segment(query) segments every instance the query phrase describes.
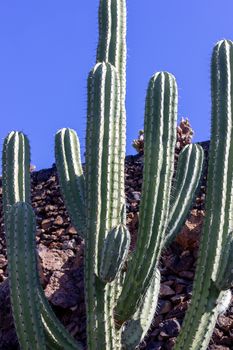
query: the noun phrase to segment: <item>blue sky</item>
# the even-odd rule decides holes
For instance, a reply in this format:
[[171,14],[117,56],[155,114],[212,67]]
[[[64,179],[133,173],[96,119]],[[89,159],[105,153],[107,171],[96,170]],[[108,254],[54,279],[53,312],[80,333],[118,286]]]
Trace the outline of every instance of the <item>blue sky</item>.
[[[88,73],[94,64],[98,30],[98,0],[87,0],[83,1],[73,0],[42,0],[38,1],[24,0],[1,0],[0,5],[0,132],[1,147],[4,138],[10,130],[20,130],[28,134],[31,144],[32,162],[38,169],[50,167],[54,160],[54,135],[59,128],[68,127],[75,128],[80,138],[82,152],[84,154],[86,114],[86,81]],[[155,71],[166,70],[176,75],[179,91],[179,117],[188,117],[195,131],[195,141],[207,140],[209,136],[210,122],[210,60],[213,46],[219,40],[225,38],[233,40],[233,27],[232,22],[233,4],[231,0],[197,0],[193,1],[181,0],[177,1],[167,0],[128,0],[128,29],[127,42],[128,46],[127,73],[127,154],[133,154],[132,141],[143,126],[145,96],[148,80]]]

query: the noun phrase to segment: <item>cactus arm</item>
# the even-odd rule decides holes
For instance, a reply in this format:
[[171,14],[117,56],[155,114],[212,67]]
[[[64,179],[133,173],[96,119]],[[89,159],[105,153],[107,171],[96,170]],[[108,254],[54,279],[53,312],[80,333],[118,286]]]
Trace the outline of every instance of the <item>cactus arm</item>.
[[59,177],[59,180],[65,203],[74,225],[77,229],[82,238],[85,238],[86,226],[86,216],[85,193],[84,183],[85,183],[80,156],[80,147],[78,138],[74,130],[70,129],[62,129],[57,132],[55,139],[55,146],[56,164]]
[[233,163],[232,112],[230,107],[232,104],[232,97],[233,47],[233,43],[225,40],[219,42],[214,49],[212,59],[212,122],[208,174],[206,205],[206,215],[200,247],[199,258],[198,258],[192,297],[191,304],[184,321],[184,326],[177,340],[175,350],[188,349],[197,350],[201,339],[205,338],[206,347],[213,331],[215,322],[212,322],[212,327],[208,333],[208,337],[200,331],[206,329],[209,322],[207,314],[214,311],[215,306],[221,298],[221,290],[218,289],[219,285],[219,275],[221,259],[232,225],[232,205]]
[[164,242],[164,246],[168,246],[178,233],[186,218],[189,210],[195,197],[195,193],[196,193],[199,186],[202,170],[204,154],[202,147],[198,145],[192,144],[184,147],[179,156],[178,160],[177,173],[176,173],[174,189],[171,194],[170,209],[169,218],[168,216],[167,234]]
[[153,320],[153,319],[157,305],[159,292],[160,288],[160,273],[157,268],[155,274],[152,279],[144,297],[143,301],[136,312],[133,316],[131,320],[129,320],[123,328],[121,336],[122,345],[122,349],[134,350],[137,345],[142,341],[149,329]]
[[56,349],[60,350],[64,349],[69,350],[79,350],[83,349],[82,345],[77,342],[69,333],[66,329],[57,318],[44,294],[44,292],[38,280],[37,286],[41,315],[42,321],[44,328],[47,346],[51,347],[51,349]]
[[13,204],[19,201],[23,201],[30,202],[30,175],[29,171],[30,167],[30,154],[29,143],[27,138],[24,134],[20,132],[16,132],[12,131],[8,135],[4,140],[2,157],[3,173],[2,182],[3,180],[3,201],[4,213],[7,213],[8,206]]
[[88,81],[88,110],[86,144],[86,187],[87,209],[87,231],[85,265],[86,297],[88,320],[87,321],[88,345],[90,349],[100,348],[104,343],[107,348],[111,349],[111,335],[109,331],[113,316],[113,312],[107,306],[107,298],[112,298],[111,288],[110,288],[98,278],[104,241],[110,229],[120,223],[121,219],[121,208],[118,199],[118,169],[119,164],[118,159],[119,117],[119,81],[117,73],[114,67],[108,63],[98,63],[90,74]]
[[171,183],[173,171],[175,142],[176,138],[177,98],[177,90],[174,77],[168,73],[162,72],[153,76],[149,84],[146,103],[145,122],[145,147],[142,198],[140,207],[138,240],[137,241],[136,252],[129,267],[129,270],[126,276],[123,289],[116,308],[116,320],[120,323],[130,318],[136,311],[137,305],[144,294],[159,259],[166,227],[168,214],[168,205],[171,187]]
[[18,202],[12,206],[8,214],[8,225],[7,252],[9,259],[9,280],[10,284],[12,308],[18,337],[22,349],[46,349],[41,318],[40,313],[38,300],[36,280],[34,271],[37,269],[36,262],[34,234],[36,229],[34,213],[30,205],[22,202]]

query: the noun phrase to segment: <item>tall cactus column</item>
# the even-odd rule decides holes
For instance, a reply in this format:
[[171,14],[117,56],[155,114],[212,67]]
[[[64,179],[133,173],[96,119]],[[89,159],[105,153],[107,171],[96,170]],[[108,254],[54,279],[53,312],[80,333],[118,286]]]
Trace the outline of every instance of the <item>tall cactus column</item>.
[[[119,121],[119,80],[118,75],[114,67],[110,64],[98,63],[92,72],[90,73],[88,85],[88,111],[86,145],[86,187],[87,209],[87,230],[85,260],[85,270],[87,313],[88,321],[87,325],[89,337],[89,349],[96,349],[101,348],[112,349],[114,341],[111,336],[111,330],[114,326],[113,319],[113,295],[111,295],[111,286],[106,285],[100,278],[100,265],[104,242],[111,228],[119,224],[121,219],[121,208],[118,201],[118,173],[119,159],[117,154],[119,138],[118,139]],[[112,301],[108,304],[107,296]]]
[[184,326],[177,340],[175,350],[188,349],[197,350],[206,349],[213,331],[219,313],[224,311],[230,302],[231,296],[229,289],[233,282],[232,263],[233,249],[233,236],[232,232],[233,222],[233,203],[232,199],[233,193],[233,112],[232,108],[233,104],[233,42],[224,40],[219,42],[215,47],[213,52],[211,72],[212,94],[212,117],[211,140],[210,146],[206,204],[206,214],[200,247],[200,252],[197,264],[195,279],[193,289],[193,296],[191,301],[191,305],[184,322]]
[[126,0],[100,0],[99,11],[99,38],[96,61],[99,62],[109,62],[115,67],[118,73],[120,82],[120,111],[119,134],[119,145],[118,149],[119,159],[119,178],[118,185],[119,189],[118,198],[121,205],[125,204],[124,168],[126,141],[126,113],[125,109],[126,87],[126,56],[127,52],[126,39]]

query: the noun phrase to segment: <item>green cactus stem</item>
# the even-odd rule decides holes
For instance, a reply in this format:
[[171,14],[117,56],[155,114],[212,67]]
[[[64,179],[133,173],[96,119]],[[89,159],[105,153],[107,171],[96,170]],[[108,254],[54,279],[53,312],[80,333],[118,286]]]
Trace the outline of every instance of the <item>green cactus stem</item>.
[[158,299],[160,288],[160,273],[157,268],[153,277],[140,306],[137,311],[133,316],[123,327],[121,337],[122,345],[122,349],[129,350],[134,350],[138,344],[142,341],[149,329],[153,320],[156,308],[157,308]]
[[223,251],[222,251],[219,265],[217,274],[216,275],[215,283],[216,287],[220,290],[227,290],[233,286],[233,232],[230,232],[227,237],[226,240],[225,244],[223,247]]
[[164,246],[168,246],[172,242],[179,232],[187,217],[190,208],[194,200],[199,187],[202,170],[204,155],[203,148],[199,145],[191,144],[185,146],[179,155],[177,169],[173,187],[171,194],[170,204],[170,208],[167,227],[167,232],[164,243]]
[[[225,253],[231,250],[232,232],[232,220],[233,204],[232,200],[233,186],[233,138],[232,134],[233,126],[232,104],[233,68],[233,45],[232,41],[222,40],[215,46],[212,57],[211,77],[212,87],[212,122],[208,172],[206,207],[206,216],[200,246],[200,250],[193,289],[193,295],[190,307],[185,318],[184,326],[177,340],[175,350],[187,349],[194,350],[206,349],[213,331],[219,310],[224,303],[226,307],[229,302],[229,291],[224,291],[226,287],[231,285],[232,281],[229,281],[229,274],[225,275],[226,268],[222,274],[222,263],[225,259],[229,259],[229,254]],[[225,261],[224,266],[228,265]]]
[[129,270],[126,276],[122,292],[115,310],[116,316],[116,320],[121,324],[128,319],[135,313],[143,295],[147,289],[153,273],[157,266],[161,252],[168,217],[169,201],[173,171],[176,134],[177,104],[177,89],[175,80],[173,76],[166,72],[161,72],[153,76],[150,81],[147,93],[145,117],[145,137],[144,160],[143,181],[142,196],[139,215],[139,229],[136,250],[135,254],[129,266]]
[[[25,201],[30,203],[30,171],[29,173],[30,165],[30,150],[28,138],[21,132],[13,131],[8,134],[4,141],[2,156],[3,178],[2,177],[3,185],[3,203],[4,213],[6,214],[8,210],[8,206],[12,205],[19,201]],[[7,221],[5,218],[5,224]]]
[[[113,297],[109,290],[110,286],[107,286],[97,277],[100,266],[102,253],[106,236],[111,229],[121,223],[121,217],[122,207],[118,200],[119,196],[118,178],[119,164],[118,160],[119,134],[119,96],[119,78],[116,70],[110,63],[98,63],[90,73],[88,81],[88,109],[86,143],[86,187],[87,209],[87,231],[85,265],[86,297],[87,307],[87,332],[89,335],[89,349],[98,349],[105,344],[106,348],[111,349],[112,347],[111,342],[114,341],[109,331],[112,327],[108,323],[113,321],[113,314],[112,307]],[[111,308],[104,308],[107,299],[112,300],[111,304]]]
[[57,169],[59,176],[59,181],[67,209],[68,209],[73,223],[81,237],[84,238],[86,230],[86,216],[85,193],[85,183],[81,161],[80,154],[80,146],[78,138],[75,131],[71,129],[63,129],[58,131],[56,135],[55,145],[56,163]]
[[48,301],[45,296],[44,292],[39,282],[38,281],[37,289],[39,300],[41,316],[43,326],[46,339],[46,346],[53,350],[82,350],[83,346],[72,337],[66,329],[61,323],[54,313]]
[[122,224],[121,224],[111,230],[107,235],[105,239],[101,260],[99,277],[100,277],[102,281],[107,282],[112,282],[120,271],[127,257],[129,251],[130,241],[130,234],[126,227]]
[[118,197],[121,205],[125,205],[124,167],[126,142],[126,114],[125,107],[126,85],[126,55],[127,51],[126,42],[126,0],[100,0],[99,11],[99,40],[97,50],[97,62],[108,62],[112,64],[118,72],[120,83],[120,111],[119,134],[119,144],[118,148],[119,164],[119,169],[118,174],[119,178],[118,182],[119,190]]
[[8,235],[7,246],[7,250],[11,298],[14,320],[19,342],[22,349],[26,350],[32,349],[45,350],[46,346],[39,306],[39,300],[37,290],[37,281],[35,272],[37,268],[35,250],[35,241],[34,237],[36,228],[34,214],[29,204],[22,202],[18,202],[10,207],[7,216],[8,220],[7,227]]

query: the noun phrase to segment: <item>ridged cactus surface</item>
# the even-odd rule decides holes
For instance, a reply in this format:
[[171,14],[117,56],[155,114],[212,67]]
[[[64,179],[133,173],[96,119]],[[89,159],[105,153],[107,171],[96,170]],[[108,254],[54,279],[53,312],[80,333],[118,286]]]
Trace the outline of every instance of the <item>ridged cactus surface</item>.
[[232,221],[233,203],[232,199],[233,187],[233,139],[232,135],[233,129],[232,98],[233,84],[233,45],[232,41],[222,40],[215,46],[212,57],[211,76],[212,105],[211,138],[209,156],[206,207],[206,216],[200,246],[200,250],[193,289],[193,295],[190,308],[185,318],[183,330],[178,338],[175,349],[177,350],[186,349],[198,350],[207,348],[211,336],[220,310],[227,308],[231,298],[231,293],[229,289],[232,285],[233,281],[231,268],[233,252],[232,247],[233,242],[232,225]]
[[[30,203],[30,149],[27,137],[22,132],[12,132],[4,139],[3,156],[3,197],[5,228],[9,269],[9,278],[11,293],[11,300],[16,329],[20,344],[23,349],[44,347],[43,343],[38,343],[38,334],[35,338],[34,345],[29,343],[30,335],[27,334],[27,330],[33,334],[31,328],[33,324],[40,327],[42,321],[43,330],[41,342],[45,336],[46,346],[50,349],[64,349],[71,350],[83,348],[70,335],[54,314],[45,296],[39,281],[39,276],[35,260],[36,251],[35,250],[35,219]],[[39,319],[36,324],[33,319],[29,317],[24,318],[23,314],[25,312],[32,317],[35,313],[35,306],[37,309]],[[21,213],[20,219],[13,227],[14,219],[18,217],[16,213]],[[33,302],[29,302],[30,295],[34,295]],[[23,293],[27,293],[26,297],[21,297]],[[24,243],[24,247],[20,246]],[[20,278],[21,274],[24,278]]]
[[11,299],[16,330],[19,338],[19,342],[22,349],[46,350],[46,346],[39,306],[39,299],[37,291],[37,281],[35,272],[37,268],[36,263],[35,241],[34,237],[35,233],[35,215],[30,205],[23,202],[19,202],[11,206],[8,212],[7,217],[8,221],[7,226],[7,245],[8,263],[10,282]]
[[145,148],[143,178],[142,196],[139,215],[139,226],[136,251],[134,256],[130,264],[121,295],[116,308],[117,320],[119,317],[119,322],[125,321],[131,317],[136,311],[138,303],[144,294],[147,288],[154,271],[157,266],[161,251],[163,238],[167,221],[173,169],[176,132],[175,132],[177,113],[177,89],[174,77],[165,72],[156,74],[150,81],[147,94],[145,118]]

